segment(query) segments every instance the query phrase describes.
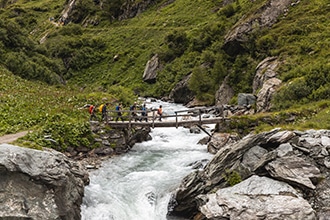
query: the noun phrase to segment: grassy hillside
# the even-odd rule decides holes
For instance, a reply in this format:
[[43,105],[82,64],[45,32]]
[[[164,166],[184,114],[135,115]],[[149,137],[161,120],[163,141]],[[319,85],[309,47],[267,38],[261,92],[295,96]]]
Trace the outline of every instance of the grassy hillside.
[[[237,0],[225,6],[218,0],[207,1],[177,0],[170,4],[165,1],[159,1],[134,18],[123,20],[109,19],[109,10],[102,9],[91,0],[82,0],[72,12],[73,21],[65,26],[57,23],[67,1],[30,1],[20,0],[13,4],[3,4],[0,13],[0,41],[1,107],[0,134],[32,129],[37,131],[27,139],[42,146],[49,144],[44,142],[44,136],[51,132],[55,140],[60,140],[63,133],[69,133],[63,148],[69,145],[88,145],[88,138],[78,143],[81,137],[90,137],[89,131],[84,129],[88,120],[88,112],[77,109],[87,103],[101,103],[103,98],[122,101],[128,106],[137,95],[159,97],[166,96],[178,81],[191,72],[190,88],[195,92],[198,99],[210,105],[214,104],[214,94],[225,77],[229,75],[229,83],[237,94],[241,92],[252,92],[252,82],[257,64],[267,56],[278,56],[282,63],[279,72],[284,84],[273,101],[274,109],[270,116],[258,115],[256,119],[266,117],[276,118],[270,123],[260,123],[259,129],[267,129],[273,126],[281,126],[291,128],[328,128],[328,100],[330,96],[329,52],[330,20],[329,16],[330,6],[326,0],[304,1],[292,5],[276,24],[269,28],[253,30],[244,46],[245,51],[234,56],[229,55],[222,49],[225,35],[239,22],[252,15],[268,1],[264,0]],[[143,72],[147,61],[155,54],[159,55],[162,67],[154,84],[148,84],[142,81]],[[292,124],[275,119],[286,111],[299,115],[299,121]],[[92,25],[92,21],[97,21],[98,25]]]
[[[225,77],[229,74],[230,84],[236,93],[252,91],[252,82],[257,64],[267,56],[278,56],[284,63],[279,71],[283,82],[290,82],[290,86],[284,88],[276,100],[276,108],[288,108],[292,103],[329,98],[328,84],[329,80],[327,56],[329,56],[328,31],[329,18],[325,15],[330,11],[328,3],[324,0],[311,2],[303,1],[290,7],[288,12],[271,28],[255,29],[250,35],[248,40],[243,46],[246,50],[238,55],[230,56],[222,50],[224,36],[239,22],[252,15],[268,1],[262,0],[254,1],[238,0],[223,7],[222,1],[207,1],[177,0],[170,4],[161,1],[133,19],[118,21],[114,20],[110,21],[105,11],[91,1],[86,0],[78,4],[72,15],[74,21],[64,26],[55,26],[65,5],[65,1],[56,2],[48,1],[31,2],[20,1],[16,4],[7,6],[0,15],[4,20],[0,26],[7,31],[6,39],[11,39],[2,46],[4,53],[3,64],[12,72],[28,79],[40,79],[51,84],[67,83],[89,89],[121,93],[123,87],[137,95],[161,97],[167,95],[177,82],[189,73],[193,73],[190,86],[200,100],[210,104],[214,104],[214,94]],[[143,82],[142,77],[146,63],[155,54],[159,54],[162,68],[158,75],[156,83],[151,85]],[[311,87],[306,86],[314,82],[314,77],[323,78]],[[98,20],[98,25],[90,25],[87,20]],[[43,44],[38,43],[41,39],[46,39]],[[16,42],[11,42],[13,38],[17,38]],[[119,60],[112,60],[117,55]],[[291,92],[300,89],[304,91]]]
[[[86,108],[82,108],[86,103],[95,104],[101,104],[102,100],[112,103],[110,108],[114,108],[115,100],[112,95],[105,93],[81,93],[76,87],[66,86],[50,86],[44,83],[28,81],[14,75],[2,67],[0,69],[0,83],[1,87],[0,92],[0,112],[1,117],[0,124],[0,135],[28,130],[33,132],[18,143],[21,145],[38,148],[42,146],[45,147],[54,147],[58,150],[64,150],[68,147],[87,146],[92,147],[93,139],[89,123],[89,114]],[[56,145],[46,138],[56,141]]]

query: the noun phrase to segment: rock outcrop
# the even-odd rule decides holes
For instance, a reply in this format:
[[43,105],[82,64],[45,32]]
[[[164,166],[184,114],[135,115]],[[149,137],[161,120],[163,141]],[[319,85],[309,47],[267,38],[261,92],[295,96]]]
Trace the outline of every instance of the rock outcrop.
[[326,219],[325,216],[330,216],[330,192],[328,188],[330,184],[330,155],[330,130],[309,130],[304,132],[296,131],[282,131],[278,128],[274,130],[258,134],[251,134],[236,142],[230,141],[219,148],[214,147],[213,150],[218,150],[215,156],[206,166],[203,170],[198,170],[186,176],[173,196],[173,200],[169,204],[170,214],[198,219],[309,219]]
[[66,5],[64,10],[62,12],[58,22],[61,23],[66,24],[70,21],[70,17],[71,13],[73,10],[75,6],[76,2],[76,0],[70,0],[67,5]]
[[281,84],[283,82],[279,79],[275,78],[271,78],[264,82],[262,89],[258,92],[257,96],[257,100],[256,104],[257,112],[265,112],[270,110],[271,108],[271,101],[274,95]]
[[95,137],[95,143],[92,144],[97,147],[92,148],[88,147],[78,147],[76,148],[68,147],[65,153],[68,157],[73,159],[78,160],[87,167],[91,169],[98,168],[103,160],[108,158],[114,155],[117,155],[128,152],[134,145],[134,144],[149,140],[151,139],[150,133],[151,129],[147,127],[138,127],[134,129],[111,129],[106,125],[97,121],[90,121],[91,129]]
[[88,173],[77,163],[69,159],[64,155],[58,152],[49,149],[44,151],[18,147],[6,144],[0,145],[0,189],[0,219],[42,219],[55,220],[62,219],[64,220],[81,219],[80,208],[84,192],[84,186],[89,183]]
[[262,112],[269,111],[271,107],[271,100],[276,92],[276,91],[280,86],[282,82],[281,80],[277,78],[278,73],[277,72],[277,68],[279,67],[280,63],[276,57],[268,57],[260,62],[257,67],[255,76],[253,82],[253,93],[257,96],[256,107],[256,112]]
[[236,55],[245,50],[244,45],[249,39],[249,35],[253,30],[257,28],[259,29],[269,27],[273,25],[277,20],[280,15],[284,14],[293,1],[290,0],[268,0],[259,10],[252,14],[248,17],[243,17],[237,24],[225,37],[225,42],[223,48],[226,52],[228,54],[232,56]]
[[159,1],[151,0],[144,0],[140,1],[125,1],[125,2],[121,7],[122,14],[120,16],[119,14],[118,20],[122,20],[135,17],[144,11],[149,7],[150,7],[158,2]]
[[254,77],[253,84],[252,89],[253,87],[253,94],[257,94],[258,90],[260,90],[262,87],[265,81],[277,77],[278,73],[277,72],[277,68],[279,67],[280,63],[277,57],[267,57],[258,64],[256,68],[256,73]]
[[159,59],[157,54],[153,56],[147,63],[143,74],[143,78],[144,82],[151,83],[155,83],[157,78],[157,71],[159,68]]
[[227,81],[228,81],[228,77],[226,77],[224,81],[222,83],[217,91],[216,90],[215,99],[216,105],[227,105],[231,99],[235,94],[234,90],[231,88]]

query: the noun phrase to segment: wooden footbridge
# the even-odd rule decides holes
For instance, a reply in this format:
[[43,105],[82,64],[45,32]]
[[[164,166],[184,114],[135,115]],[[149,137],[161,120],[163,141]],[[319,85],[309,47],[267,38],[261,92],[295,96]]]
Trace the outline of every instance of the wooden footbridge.
[[[144,127],[153,127],[151,128],[160,127],[175,127],[177,128],[181,126],[194,126],[192,125],[201,126],[204,124],[214,124],[226,120],[223,115],[219,116],[209,117],[203,117],[203,113],[210,112],[210,108],[193,108],[195,109],[190,109],[178,111],[175,111],[173,115],[163,115],[159,121],[159,115],[157,115],[157,110],[147,110],[147,116],[141,116],[143,111],[139,110],[135,111],[138,116],[132,116],[132,111],[124,110],[121,111],[123,115],[123,122],[120,118],[116,122],[117,116],[117,111],[108,111],[108,120],[106,120],[108,125],[114,128],[121,128]],[[222,113],[224,111],[218,111],[218,113]]]

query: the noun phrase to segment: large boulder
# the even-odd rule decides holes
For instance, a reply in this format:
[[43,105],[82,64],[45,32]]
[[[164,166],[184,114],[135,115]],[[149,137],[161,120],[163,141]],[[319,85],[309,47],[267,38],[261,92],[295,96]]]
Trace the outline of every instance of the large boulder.
[[225,78],[225,79],[219,87],[220,88],[216,91],[215,98],[216,105],[224,105],[228,104],[234,95],[235,93],[231,86],[228,83],[228,77]]
[[0,154],[0,219],[42,219],[55,220],[62,219],[64,220],[81,219],[80,208],[84,194],[84,187],[89,183],[88,172],[77,163],[69,159],[64,155],[58,152],[51,150],[37,150],[19,147],[2,143]]
[[277,74],[277,69],[280,64],[280,61],[278,61],[277,57],[267,57],[267,58],[260,62],[258,65],[256,69],[256,73],[253,82],[253,94],[257,95],[256,106],[257,112],[262,112],[269,111],[271,107],[271,102],[272,98],[281,84],[282,82],[281,80],[277,78],[278,72]]
[[316,219],[316,213],[308,202],[304,199],[300,193],[288,184],[265,177],[260,177],[255,175],[232,187],[220,189],[215,193],[210,194],[206,196],[201,196],[198,198],[200,203],[200,210],[207,219],[234,219],[240,220],[271,219]]
[[193,92],[188,88],[188,84],[191,77],[191,74],[190,74],[185,77],[174,87],[170,93],[169,98],[170,99],[174,101],[176,103],[181,103],[185,105],[194,99],[194,92]]
[[143,75],[143,80],[148,83],[155,83],[157,78],[157,71],[159,67],[159,59],[157,54],[156,54],[147,62]]
[[[198,170],[191,173],[184,178],[180,186],[173,195],[173,199],[169,203],[170,210],[169,215],[182,216],[186,218],[208,219],[327,219],[330,213],[330,193],[328,189],[330,185],[330,171],[329,167],[330,155],[330,130],[286,131],[275,129],[271,131],[257,134],[249,134],[240,140],[222,145],[226,142],[219,142],[220,147],[212,160],[207,164],[203,170]],[[233,187],[229,187],[236,183],[240,183]],[[275,187],[277,191],[271,191]]]
[[278,73],[277,72],[277,68],[279,67],[280,63],[277,57],[267,57],[258,64],[256,68],[256,73],[254,77],[253,84],[253,94],[256,94],[259,89],[261,89],[265,81],[269,80],[269,79],[277,77]]
[[257,95],[257,112],[265,112],[270,110],[272,106],[271,103],[271,101],[278,88],[279,88],[282,82],[280,79],[275,78],[271,78],[264,82],[262,89],[261,88]]
[[245,106],[254,105],[256,102],[256,98],[253,94],[245,93],[239,93],[238,96],[238,103],[236,103],[240,106]]

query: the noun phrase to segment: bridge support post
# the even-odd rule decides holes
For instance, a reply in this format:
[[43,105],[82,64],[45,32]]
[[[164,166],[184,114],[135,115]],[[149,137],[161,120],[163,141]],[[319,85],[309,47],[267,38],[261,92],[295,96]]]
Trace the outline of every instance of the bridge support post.
[[131,111],[129,111],[129,123],[128,128],[131,129],[131,119],[132,121],[131,115]]
[[177,112],[175,112],[176,118],[176,128],[178,128],[178,117]]
[[153,112],[152,121],[152,126],[154,129],[155,117],[155,111],[151,111]]

